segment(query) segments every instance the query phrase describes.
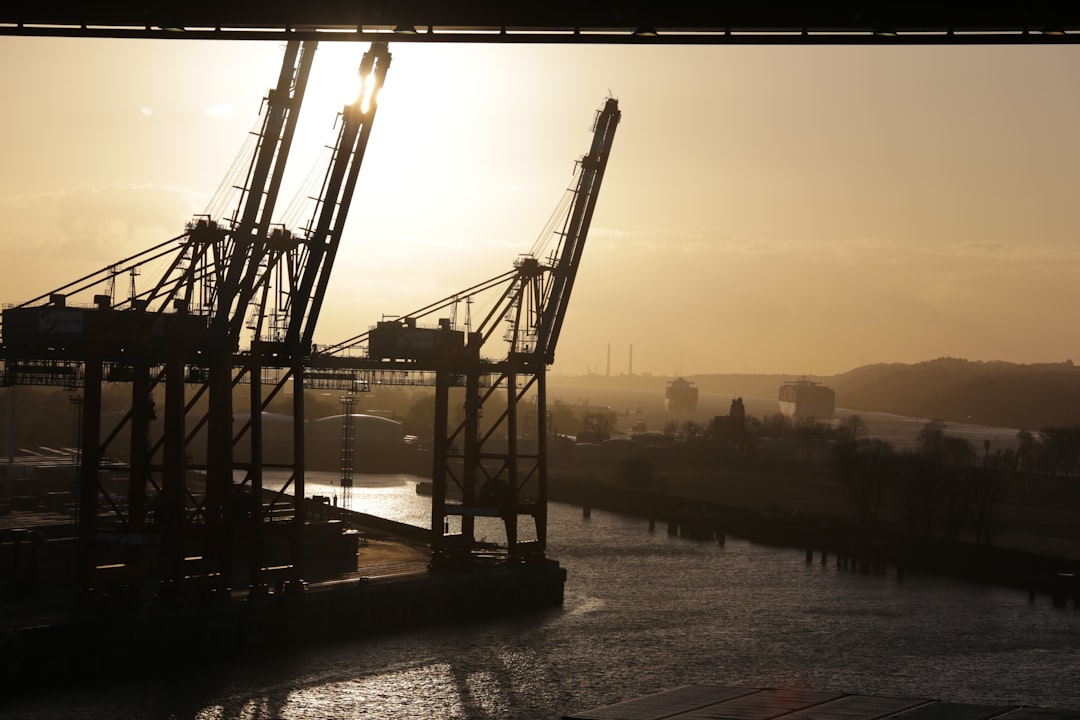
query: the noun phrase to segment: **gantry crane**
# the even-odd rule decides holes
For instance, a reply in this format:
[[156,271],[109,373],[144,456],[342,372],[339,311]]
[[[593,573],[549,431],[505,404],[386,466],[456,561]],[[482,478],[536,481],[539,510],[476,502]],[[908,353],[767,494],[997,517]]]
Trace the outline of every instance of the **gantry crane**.
[[[351,368],[366,372],[366,382],[419,384],[425,374],[435,387],[435,431],[433,442],[432,566],[470,563],[494,549],[477,532],[477,518],[499,518],[506,532],[506,556],[515,562],[543,558],[546,548],[547,490],[547,449],[546,370],[553,360],[621,113],[616,100],[610,97],[596,114],[590,151],[576,166],[575,179],[565,198],[566,204],[556,212],[551,235],[542,234],[534,251],[519,259],[509,271],[395,320],[383,321],[367,332],[322,350],[311,359],[314,366],[326,370]],[[470,318],[462,329],[449,317],[439,318],[437,327],[424,327],[417,322],[445,311],[455,314],[459,304],[483,297],[495,296],[485,316],[474,329]],[[463,387],[463,413],[451,422],[451,389]],[[522,517],[533,519],[532,539],[522,540],[519,522]],[[538,247],[554,238],[554,250],[545,257],[539,257]],[[499,328],[506,343],[490,357]],[[349,352],[366,347],[366,355],[352,357]],[[482,422],[485,407],[497,414]]]
[[[182,593],[195,577],[220,595],[233,588],[235,541],[243,537],[248,553],[247,579],[254,591],[264,589],[268,576],[264,542],[280,524],[269,520],[282,514],[287,517],[289,555],[282,566],[289,581],[303,580],[304,484],[303,367],[349,209],[390,58],[386,43],[374,43],[361,62],[360,73],[366,89],[345,110],[311,223],[297,232],[270,225],[317,43],[288,42],[277,86],[268,93],[263,118],[236,210],[230,218],[200,218],[189,224],[186,233],[4,312],[1,339],[5,384],[61,384],[82,389],[79,539],[81,589],[91,592],[111,584],[131,585],[147,578],[144,547],[159,544],[162,595]],[[290,381],[294,384],[293,459],[289,484],[275,495],[268,514],[263,513],[261,415],[270,400]],[[105,484],[107,450],[126,426],[131,436],[126,503]],[[131,383],[131,404],[123,419],[102,438],[102,384],[113,380]],[[233,423],[233,392],[242,382],[248,384],[251,420],[237,433]],[[151,438],[152,390],[164,387],[163,432]],[[204,463],[189,457],[191,441],[205,430],[207,447]],[[114,298],[116,276],[131,274],[131,290],[126,301]],[[251,444],[251,463],[234,463],[233,446],[245,439]],[[274,387],[263,393],[264,367],[283,371]],[[94,307],[77,306],[71,302],[93,292]],[[190,471],[205,473],[204,488],[188,475]],[[149,269],[164,264],[166,270],[150,277]],[[233,473],[237,469],[247,471],[238,483]],[[151,277],[137,289],[135,278]]]

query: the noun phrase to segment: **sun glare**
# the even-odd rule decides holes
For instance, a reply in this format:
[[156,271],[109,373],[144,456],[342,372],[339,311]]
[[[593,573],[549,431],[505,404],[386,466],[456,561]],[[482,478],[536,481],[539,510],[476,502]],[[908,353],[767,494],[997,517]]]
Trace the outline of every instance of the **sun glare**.
[[350,106],[367,94],[367,81],[354,72],[343,79],[339,88],[341,93],[342,102],[342,106]]
[[[350,293],[349,317],[377,318],[380,314],[406,312],[506,270],[520,253],[527,251],[564,187],[576,157],[587,148],[588,121],[603,88],[568,113],[571,142],[548,153],[539,150],[540,129],[551,131],[548,114],[535,111],[544,106],[547,89],[528,91],[521,79],[539,71],[526,53],[443,46],[432,48],[391,46],[393,61],[376,99],[372,79],[357,77],[366,44],[327,44],[318,48],[290,157],[288,176],[323,178],[330,153],[325,148],[335,142],[344,103],[359,98],[366,112],[376,100],[379,105],[337,260],[334,291]],[[279,209],[306,202],[318,192],[318,185],[297,184],[286,178]],[[355,328],[335,329],[333,313],[328,313],[319,331],[324,340],[340,338]],[[311,211],[295,213],[306,222]],[[281,220],[296,228],[290,216]]]
[[375,98],[375,88],[374,73],[369,73],[362,81],[361,87],[357,94],[358,97],[362,91],[361,106],[361,111],[365,113],[369,111]]
[[321,44],[317,51],[305,94],[304,103],[304,114],[321,115],[328,113],[333,115],[352,103],[365,92],[365,83],[358,73],[360,60],[366,47],[358,44],[350,44],[344,47],[328,44]]

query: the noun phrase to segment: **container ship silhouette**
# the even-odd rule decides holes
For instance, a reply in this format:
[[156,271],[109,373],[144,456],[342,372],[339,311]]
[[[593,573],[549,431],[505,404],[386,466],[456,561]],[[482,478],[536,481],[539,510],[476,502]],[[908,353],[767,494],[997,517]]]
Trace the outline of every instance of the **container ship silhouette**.
[[835,392],[830,388],[809,380],[786,381],[779,389],[779,409],[782,414],[795,418],[814,418],[820,420],[827,420],[833,417],[835,409]]
[[672,381],[669,381],[665,393],[665,400],[666,408],[669,412],[692,411],[697,409],[699,393],[698,388],[691,382],[680,377]]

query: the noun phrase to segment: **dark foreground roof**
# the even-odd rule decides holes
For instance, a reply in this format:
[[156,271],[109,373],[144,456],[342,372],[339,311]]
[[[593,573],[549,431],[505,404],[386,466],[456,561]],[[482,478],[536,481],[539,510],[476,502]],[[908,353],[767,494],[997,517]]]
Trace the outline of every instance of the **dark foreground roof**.
[[830,2],[731,0],[592,0],[588,2],[508,2],[504,0],[321,0],[307,3],[290,0],[120,0],[107,3],[44,3],[39,0],[9,0],[0,5],[0,35],[59,35],[119,37],[255,38],[310,37],[369,40],[382,33],[398,41],[613,43],[675,44],[680,43],[1031,43],[1080,42],[1080,3],[1068,0],[834,0]]
[[922,699],[885,697],[788,689],[760,689],[703,685],[689,685],[569,716],[565,720],[886,720],[1077,720],[1080,712],[1005,705],[989,705],[945,702]]

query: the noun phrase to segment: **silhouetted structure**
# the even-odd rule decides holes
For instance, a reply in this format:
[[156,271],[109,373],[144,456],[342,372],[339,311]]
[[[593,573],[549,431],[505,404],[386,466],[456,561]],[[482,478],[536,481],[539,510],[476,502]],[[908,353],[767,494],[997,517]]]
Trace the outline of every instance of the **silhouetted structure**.
[[820,420],[827,420],[833,417],[835,410],[835,394],[832,389],[812,381],[800,379],[786,382],[779,389],[779,407],[782,414],[798,419],[807,418],[814,418]]
[[[381,321],[367,332],[319,351],[312,359],[313,366],[324,372],[358,372],[362,383],[435,385],[435,428],[432,452],[432,548],[434,565],[471,563],[494,549],[476,538],[477,518],[500,518],[506,530],[506,552],[512,560],[542,560],[546,549],[548,420],[545,373],[554,356],[621,113],[617,100],[610,97],[596,114],[590,151],[577,165],[577,176],[545,236],[509,271],[394,320]],[[470,312],[474,299],[495,299],[481,321],[474,326]],[[463,394],[464,418],[459,422],[450,422],[451,393]],[[520,519],[531,518],[536,539],[525,541],[518,536]],[[435,325],[422,325],[419,321],[444,312]],[[495,416],[481,423],[485,407],[494,408]],[[467,307],[463,326],[457,322],[458,307]],[[555,241],[547,257],[539,257],[545,243]],[[492,351],[496,336],[507,343]]]
[[[378,105],[377,96],[391,59],[385,44],[373,44],[360,63],[359,74],[373,91],[345,108],[333,154],[309,225],[296,233],[270,224],[317,44],[289,41],[276,87],[268,93],[262,124],[248,168],[238,164],[240,200],[232,216],[193,220],[184,234],[2,313],[4,384],[48,384],[82,389],[81,448],[79,479],[79,584],[86,596],[143,587],[160,572],[159,597],[180,597],[194,581],[226,595],[241,576],[255,593],[266,589],[268,569],[296,584],[304,580],[305,487],[304,394],[312,338]],[[290,384],[293,398],[291,478],[264,508],[262,478],[264,463],[263,412],[272,398]],[[127,486],[122,494],[103,484],[109,445],[125,430],[130,436]],[[103,426],[102,387],[107,381],[131,384],[130,407],[115,427]],[[238,432],[234,428],[234,389],[247,385],[248,420]],[[206,437],[204,457],[192,457],[191,440],[200,432]],[[115,278],[130,275],[128,298],[117,300]],[[236,463],[233,449],[242,443],[250,449],[250,462]],[[153,436],[150,424],[159,410],[164,414],[161,435]],[[155,408],[151,393],[164,388],[164,407]],[[93,306],[69,302],[92,293]],[[264,393],[264,381],[275,383]]]
[[732,432],[737,432],[741,433],[745,428],[746,410],[742,398],[740,397],[732,400],[729,412],[729,430]]
[[668,382],[665,392],[665,407],[670,412],[691,412],[697,409],[699,394],[699,390],[691,382],[680,377]]

